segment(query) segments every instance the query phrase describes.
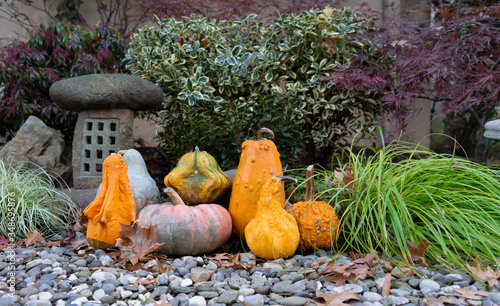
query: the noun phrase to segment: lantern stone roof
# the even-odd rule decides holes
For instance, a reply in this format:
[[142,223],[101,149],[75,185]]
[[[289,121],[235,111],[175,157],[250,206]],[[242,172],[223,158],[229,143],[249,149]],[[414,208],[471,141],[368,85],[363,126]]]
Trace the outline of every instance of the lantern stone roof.
[[51,98],[57,105],[63,109],[71,111],[80,111],[92,109],[129,109],[135,111],[152,109],[161,105],[165,96],[162,91],[158,86],[151,82],[135,76],[124,74],[90,74],[61,80],[55,83],[51,86],[49,91]]

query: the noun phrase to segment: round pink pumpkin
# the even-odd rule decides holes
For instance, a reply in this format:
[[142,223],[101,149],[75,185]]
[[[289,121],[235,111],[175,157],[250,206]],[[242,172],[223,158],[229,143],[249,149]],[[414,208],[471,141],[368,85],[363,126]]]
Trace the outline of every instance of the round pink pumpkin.
[[137,222],[142,226],[157,225],[157,242],[163,244],[158,251],[165,254],[181,256],[186,255],[195,255],[210,252],[218,248],[228,241],[232,231],[232,221],[229,212],[223,207],[217,204],[201,204],[194,206],[187,206],[172,188],[169,187],[164,190],[169,196],[173,203],[168,203],[149,205],[145,206],[141,211],[138,217]]

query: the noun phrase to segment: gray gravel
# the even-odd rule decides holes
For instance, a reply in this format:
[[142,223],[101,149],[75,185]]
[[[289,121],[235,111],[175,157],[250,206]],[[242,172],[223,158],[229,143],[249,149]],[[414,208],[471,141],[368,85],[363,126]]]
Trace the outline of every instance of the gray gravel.
[[316,296],[316,290],[334,295],[350,290],[360,299],[345,302],[351,305],[423,305],[426,300],[443,296],[457,298],[459,294],[453,289],[467,287],[471,290],[484,290],[489,294],[478,299],[462,299],[466,305],[500,305],[499,286],[490,288],[476,281],[468,274],[439,272],[426,268],[419,267],[416,274],[401,267],[392,271],[390,296],[382,296],[385,275],[390,271],[380,270],[372,277],[339,286],[321,279],[321,274],[330,260],[334,260],[336,265],[350,264],[352,260],[348,257],[319,252],[314,255],[296,255],[291,258],[265,262],[259,260],[251,253],[240,254],[240,260],[252,264],[252,268],[220,267],[217,261],[198,256],[186,256],[179,258],[160,259],[161,264],[170,272],[161,274],[156,260],[148,261],[142,270],[129,271],[102,250],[97,250],[90,254],[75,250],[71,246],[61,247],[42,247],[16,248],[14,298],[9,292],[8,282],[10,270],[7,253],[0,254],[0,306],[17,305],[84,305],[150,305],[163,300],[174,306],[239,305],[255,306],[272,305],[297,306],[313,306],[311,299]]

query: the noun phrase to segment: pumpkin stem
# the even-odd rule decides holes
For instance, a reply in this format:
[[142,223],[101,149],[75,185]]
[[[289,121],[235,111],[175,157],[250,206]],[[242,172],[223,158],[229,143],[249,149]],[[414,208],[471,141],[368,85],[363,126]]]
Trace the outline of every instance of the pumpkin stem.
[[263,133],[265,132],[269,134],[270,134],[272,140],[273,139],[275,138],[274,132],[268,128],[261,128],[256,132],[256,136],[257,140],[259,140],[263,139],[262,136]]
[[287,176],[275,176],[282,181],[291,181],[297,183],[297,179],[293,177]]
[[200,152],[199,148],[200,147],[196,146],[194,152]]
[[182,199],[173,188],[169,187],[168,187],[164,189],[164,191],[169,197],[174,205],[185,205],[184,201]]
[[314,172],[314,167],[315,166],[311,165],[306,168],[306,189],[305,200],[306,202],[310,202],[314,201],[314,191],[315,187],[314,182],[314,176],[313,178]]

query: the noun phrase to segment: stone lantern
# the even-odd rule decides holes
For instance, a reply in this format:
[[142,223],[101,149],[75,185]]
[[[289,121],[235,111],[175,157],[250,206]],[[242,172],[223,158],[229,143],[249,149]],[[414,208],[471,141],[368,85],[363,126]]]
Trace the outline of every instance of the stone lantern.
[[102,163],[107,156],[120,150],[133,148],[133,111],[146,110],[160,106],[164,98],[162,90],[154,84],[138,77],[124,74],[92,74],[62,80],[55,83],[50,87],[50,95],[53,101],[62,109],[79,112],[74,134],[72,149],[72,162],[74,187],[80,189],[97,188],[102,180]]
[[483,136],[487,138],[494,139],[500,139],[500,119],[495,119],[497,120],[493,120],[486,122],[485,127],[484,125],[485,129]]

